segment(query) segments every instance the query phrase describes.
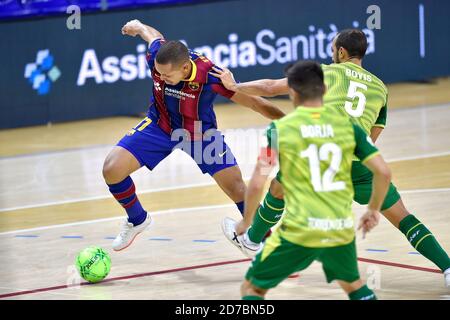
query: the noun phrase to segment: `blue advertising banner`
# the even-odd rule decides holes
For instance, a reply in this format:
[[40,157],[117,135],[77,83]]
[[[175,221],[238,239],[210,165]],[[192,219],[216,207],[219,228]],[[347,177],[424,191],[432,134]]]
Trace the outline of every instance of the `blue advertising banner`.
[[[219,65],[231,68],[240,81],[262,78],[283,77],[283,67],[299,59],[312,59],[331,64],[331,42],[337,31],[345,28],[354,27],[363,29],[370,43],[363,65],[386,82],[417,80],[450,75],[450,38],[446,34],[450,28],[450,20],[446,17],[450,9],[450,0],[410,0],[406,1],[372,0],[303,1],[299,0],[249,0],[235,1],[231,0],[172,7],[165,7],[94,14],[80,13],[79,28],[73,26],[73,16],[0,23],[0,32],[2,36],[0,87],[0,129],[98,117],[138,114],[148,108],[152,84],[145,60],[146,44],[141,39],[123,36],[120,29],[128,20],[137,19],[158,29],[168,39],[183,40],[189,47],[206,55]],[[379,25],[374,24],[373,17],[379,12]]]

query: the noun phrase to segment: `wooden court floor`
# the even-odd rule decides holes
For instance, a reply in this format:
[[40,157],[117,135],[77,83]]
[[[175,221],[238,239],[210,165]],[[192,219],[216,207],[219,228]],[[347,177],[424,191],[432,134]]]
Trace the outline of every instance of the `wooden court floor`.
[[[226,216],[238,218],[239,213],[210,177],[203,175],[188,156],[175,152],[152,172],[142,169],[132,175],[142,203],[154,216],[154,225],[139,236],[130,248],[118,253],[112,251],[111,243],[125,214],[109,194],[101,175],[102,162],[114,143],[140,120],[136,118],[112,118],[21,129],[0,131],[0,261],[0,299],[239,299],[239,287],[250,262],[222,236],[220,222]],[[394,106],[389,113],[387,127],[377,144],[393,170],[393,180],[400,191],[407,208],[428,226],[445,249],[450,253],[450,116],[449,81],[442,86],[426,90],[417,85],[392,87]],[[378,227],[363,240],[358,233],[357,240],[360,273],[381,299],[450,299],[441,271],[412,248],[400,232],[383,219]],[[245,179],[251,175],[257,150],[255,140],[268,121],[239,106],[227,105],[217,107],[218,121],[239,163]],[[347,299],[335,283],[327,285],[319,263],[315,263],[297,278],[288,279],[269,293],[268,299]],[[89,245],[102,246],[111,254],[112,270],[106,281],[95,285],[81,285],[73,264],[76,254]],[[292,109],[286,101],[275,100],[287,111]],[[365,208],[355,204],[355,215],[359,216]]]

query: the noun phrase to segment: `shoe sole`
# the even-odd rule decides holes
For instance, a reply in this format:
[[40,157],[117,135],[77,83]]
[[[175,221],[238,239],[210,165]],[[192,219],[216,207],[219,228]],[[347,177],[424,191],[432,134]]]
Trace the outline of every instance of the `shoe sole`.
[[130,246],[131,246],[131,245],[134,241],[138,235],[139,235],[153,224],[153,219],[152,217],[150,224],[145,228],[141,231],[136,234],[132,239],[128,245],[123,248],[119,249],[112,249],[117,252],[118,252],[122,251]]

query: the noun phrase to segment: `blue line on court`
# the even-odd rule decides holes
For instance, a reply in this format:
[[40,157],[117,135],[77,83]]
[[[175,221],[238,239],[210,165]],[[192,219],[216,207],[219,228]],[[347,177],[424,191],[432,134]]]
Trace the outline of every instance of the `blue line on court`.
[[156,237],[152,238],[149,238],[149,240],[160,241],[171,241],[174,239],[168,238],[161,238]]
[[215,240],[193,240],[193,242],[201,242],[212,243],[217,241]]
[[366,251],[373,252],[388,252],[388,250],[382,249],[366,249]]
[[422,255],[419,253],[419,252],[408,252],[408,254]]
[[107,240],[114,239],[116,238],[113,236],[107,236],[109,237],[105,237],[104,239],[109,239]]
[[69,239],[81,239],[84,237],[82,236],[63,236],[60,238]]
[[16,238],[36,238],[40,236],[37,235],[15,235]]

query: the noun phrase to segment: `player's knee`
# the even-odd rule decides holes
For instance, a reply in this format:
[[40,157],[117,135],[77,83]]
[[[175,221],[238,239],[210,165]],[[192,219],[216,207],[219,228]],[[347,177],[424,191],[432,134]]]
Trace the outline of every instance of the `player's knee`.
[[104,162],[102,172],[103,176],[107,184],[115,183],[118,183],[124,179],[123,175],[121,172],[121,167],[118,161],[110,154],[111,155],[108,155]]
[[272,196],[279,199],[283,199],[284,195],[283,189],[281,183],[279,182],[275,179],[273,179],[270,186],[270,189],[269,189]]

